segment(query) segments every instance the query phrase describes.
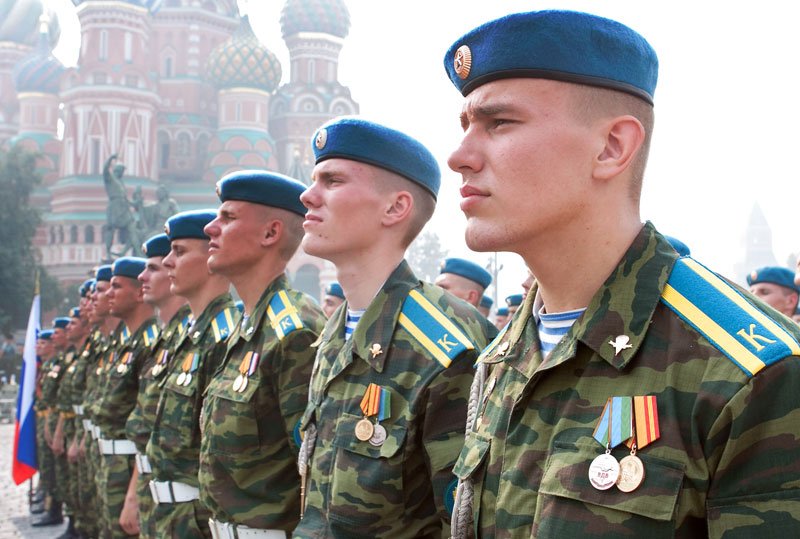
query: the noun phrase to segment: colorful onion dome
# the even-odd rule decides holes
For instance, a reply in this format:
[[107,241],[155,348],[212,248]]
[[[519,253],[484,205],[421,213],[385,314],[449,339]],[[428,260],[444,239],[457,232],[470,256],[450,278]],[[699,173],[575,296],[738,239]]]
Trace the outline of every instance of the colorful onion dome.
[[217,46],[210,54],[207,69],[208,79],[219,88],[229,88],[238,87],[257,88],[271,93],[280,82],[282,72],[280,63],[277,57],[259,41],[253,32],[248,17],[244,16],[241,20],[240,26],[231,38]]
[[[139,7],[143,7],[147,9],[152,13],[157,12],[160,8],[163,0],[116,0],[123,3],[128,4],[134,5]],[[90,1],[98,1],[96,0],[72,0],[73,4],[77,6]]]
[[[39,21],[44,11],[44,0],[0,0],[0,41],[9,41],[26,45],[35,46],[39,40]],[[55,46],[60,36],[60,27],[57,15],[52,10],[48,9],[46,15],[49,21],[50,29],[50,45]]]
[[65,68],[61,62],[53,56],[50,41],[47,23],[42,23],[39,45],[33,53],[19,63],[14,70],[14,82],[18,92],[39,92],[57,94],[59,90],[60,78]]
[[349,12],[343,0],[287,0],[282,11],[281,20],[282,34],[284,38],[300,32],[313,32],[329,34],[343,39],[348,35],[350,24]]

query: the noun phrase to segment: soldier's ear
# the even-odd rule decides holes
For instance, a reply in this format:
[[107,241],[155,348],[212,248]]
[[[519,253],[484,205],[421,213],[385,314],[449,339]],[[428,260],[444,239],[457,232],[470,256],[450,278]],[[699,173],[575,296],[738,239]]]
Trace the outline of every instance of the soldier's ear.
[[264,228],[264,234],[261,240],[261,245],[266,247],[277,243],[283,234],[283,223],[277,219],[270,219],[266,224]]
[[600,138],[599,151],[593,162],[593,178],[600,180],[610,180],[622,174],[633,162],[645,139],[645,131],[640,121],[632,115],[623,115],[604,122],[598,127],[600,131]]
[[403,221],[408,219],[411,215],[414,207],[414,202],[412,194],[407,191],[400,191],[392,194],[385,207],[382,218],[382,224],[385,226],[392,226]]

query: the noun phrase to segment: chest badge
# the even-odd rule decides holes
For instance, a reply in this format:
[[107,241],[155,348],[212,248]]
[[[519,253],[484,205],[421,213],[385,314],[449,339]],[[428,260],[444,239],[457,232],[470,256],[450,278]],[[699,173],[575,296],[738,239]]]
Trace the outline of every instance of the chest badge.
[[372,358],[376,358],[379,355],[383,353],[382,346],[378,343],[373,343],[370,348],[370,352],[372,356]]
[[626,335],[618,335],[614,341],[609,341],[609,344],[613,346],[615,350],[615,356],[617,356],[622,350],[632,348],[632,346],[630,343],[630,338]]

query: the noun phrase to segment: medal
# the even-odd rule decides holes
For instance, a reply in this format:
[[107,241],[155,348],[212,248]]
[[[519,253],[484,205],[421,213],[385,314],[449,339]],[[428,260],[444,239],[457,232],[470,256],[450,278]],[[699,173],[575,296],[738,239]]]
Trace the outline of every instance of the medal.
[[152,376],[158,376],[160,373],[162,369],[161,370],[161,365],[157,364],[152,367],[151,372]]
[[122,364],[119,364],[116,369],[118,373],[125,373],[127,369],[126,365]]
[[240,374],[238,374],[232,385],[233,391],[235,392],[239,392],[239,391],[242,386],[244,377]]
[[595,458],[590,465],[588,474],[589,480],[593,487],[599,490],[606,490],[615,485],[620,475],[620,465],[614,457],[610,453],[610,447],[606,453],[600,455]]
[[249,382],[249,377],[253,375],[257,368],[260,355],[252,351],[248,351],[243,357],[238,368],[239,374],[233,384],[233,390],[240,393],[244,392]]
[[186,378],[186,374],[185,372],[181,372],[177,377],[176,384],[180,386],[183,386]]
[[355,430],[355,434],[357,439],[361,441],[367,441],[371,438],[374,433],[374,425],[367,418],[363,418],[356,423]]
[[638,488],[644,480],[645,474],[644,467],[642,461],[635,455],[635,451],[631,451],[633,452],[619,461],[620,474],[617,484],[617,488],[621,491],[627,493],[631,492]]
[[243,393],[246,389],[248,385],[249,381],[249,378],[247,377],[243,377],[242,380],[242,384],[239,390],[240,393]]
[[386,429],[380,423],[376,423],[373,427],[373,432],[371,436],[368,440],[371,445],[376,446],[381,446],[386,441],[387,435]]
[[192,374],[190,373],[185,373],[185,378],[183,384],[183,386],[187,386],[191,383],[192,379]]

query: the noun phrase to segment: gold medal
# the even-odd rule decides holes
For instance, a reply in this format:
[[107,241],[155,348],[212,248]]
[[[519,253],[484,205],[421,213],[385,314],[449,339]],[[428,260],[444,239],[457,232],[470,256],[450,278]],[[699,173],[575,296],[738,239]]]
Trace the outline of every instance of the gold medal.
[[235,392],[239,392],[243,382],[243,377],[240,373],[234,381],[232,387],[234,391]]
[[181,372],[177,377],[176,383],[177,385],[182,386],[184,385],[184,381],[186,378],[186,374],[185,372]]
[[386,429],[380,423],[376,423],[373,428],[373,433],[369,440],[370,444],[377,447],[382,446],[385,441],[386,441],[387,435]]
[[366,417],[358,421],[355,427],[355,434],[357,439],[361,441],[368,441],[373,436],[374,430],[374,425]]
[[121,364],[117,366],[117,372],[121,374],[126,372],[127,370],[127,366],[123,364]]
[[608,452],[600,455],[595,458],[590,465],[588,476],[589,480],[593,487],[599,490],[607,490],[616,484],[620,474],[620,463]]
[[247,387],[249,382],[249,378],[245,376],[242,377],[242,382],[241,386],[239,390],[240,393],[244,392]]
[[183,373],[185,374],[185,378],[183,384],[183,386],[187,386],[191,383],[192,379],[192,374],[190,373]]
[[95,372],[97,373],[95,374],[99,376],[102,372],[103,368],[101,367],[97,367]]
[[628,493],[637,489],[643,481],[645,476],[645,471],[642,461],[633,453],[623,458],[619,463],[620,473],[617,485],[618,489],[623,492]]

